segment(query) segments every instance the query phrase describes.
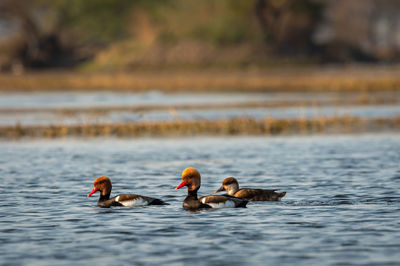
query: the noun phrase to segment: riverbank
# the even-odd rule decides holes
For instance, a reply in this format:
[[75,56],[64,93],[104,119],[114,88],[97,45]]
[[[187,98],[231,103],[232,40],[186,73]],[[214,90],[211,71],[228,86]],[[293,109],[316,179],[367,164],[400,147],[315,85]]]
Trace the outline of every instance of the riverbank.
[[265,69],[202,70],[196,71],[191,70],[185,71],[170,71],[166,70],[154,71],[107,73],[88,73],[59,71],[61,72],[43,72],[27,73],[20,75],[0,74],[0,92],[72,91],[99,91],[144,92],[155,90],[167,93],[180,92],[212,93],[216,92],[299,92],[342,91],[346,92],[373,91],[391,91],[400,89],[400,66],[358,66],[324,67],[314,66],[304,68],[294,67],[275,69],[271,68]]
[[263,119],[241,118],[214,120],[183,121],[155,122],[89,124],[76,125],[24,126],[20,125],[10,126],[0,126],[0,138],[7,139],[16,139],[25,137],[32,138],[51,138],[74,137],[165,137],[188,136],[207,135],[211,136],[226,135],[264,135],[268,136],[281,135],[327,134],[342,133],[358,133],[396,131],[400,130],[400,117],[386,118],[364,118],[348,116],[340,117],[322,117],[309,119],[301,117],[294,119],[275,119],[271,117],[267,117]]

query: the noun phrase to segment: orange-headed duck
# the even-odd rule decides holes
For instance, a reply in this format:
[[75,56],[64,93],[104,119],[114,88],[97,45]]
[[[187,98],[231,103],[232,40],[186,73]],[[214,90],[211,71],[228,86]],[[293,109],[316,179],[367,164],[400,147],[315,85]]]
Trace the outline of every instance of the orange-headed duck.
[[159,199],[133,194],[121,194],[114,197],[110,199],[110,195],[112,188],[112,184],[110,179],[106,176],[102,176],[97,178],[94,182],[94,186],[92,190],[88,195],[89,197],[96,192],[100,190],[100,196],[97,205],[101,207],[108,208],[112,206],[123,206],[130,207],[152,205],[168,205],[168,204]]
[[286,192],[276,192],[276,190],[256,189],[249,188],[245,188],[239,189],[239,185],[237,180],[233,177],[228,177],[223,180],[222,185],[219,189],[214,192],[215,193],[222,191],[226,191],[229,196],[233,196],[235,197],[244,199],[248,201],[280,201],[280,199],[286,195]]
[[195,210],[211,208],[216,208],[239,207],[246,207],[247,202],[249,201],[229,196],[215,195],[204,196],[198,199],[197,194],[201,184],[201,178],[200,174],[198,170],[194,168],[186,168],[182,173],[182,182],[175,188],[177,189],[181,188],[185,186],[187,187],[188,194],[183,203],[183,208],[190,210]]

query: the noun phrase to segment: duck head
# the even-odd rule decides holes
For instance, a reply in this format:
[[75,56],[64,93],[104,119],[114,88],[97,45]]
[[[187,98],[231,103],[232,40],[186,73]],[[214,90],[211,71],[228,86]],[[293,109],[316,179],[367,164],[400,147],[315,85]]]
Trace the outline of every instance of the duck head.
[[237,180],[233,177],[228,177],[223,180],[222,185],[219,189],[214,192],[215,193],[223,191],[226,191],[228,195],[232,195],[233,196],[239,189],[239,185]]
[[104,176],[102,176],[95,179],[94,184],[94,186],[92,190],[88,195],[89,198],[92,194],[93,194],[98,191],[100,191],[102,197],[110,194],[111,193],[112,185],[111,181],[108,177]]
[[198,170],[194,168],[186,168],[182,173],[182,182],[175,188],[178,189],[179,189],[187,185],[188,191],[195,191],[199,189],[201,184],[201,178],[200,174]]

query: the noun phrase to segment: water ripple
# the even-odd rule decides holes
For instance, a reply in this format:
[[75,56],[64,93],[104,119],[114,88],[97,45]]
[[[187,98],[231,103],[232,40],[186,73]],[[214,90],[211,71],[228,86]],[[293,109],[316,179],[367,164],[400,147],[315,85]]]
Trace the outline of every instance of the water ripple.
[[[398,218],[400,211],[399,181],[400,137],[394,135],[341,136],[266,138],[261,137],[116,140],[112,139],[0,142],[0,193],[6,196],[0,207],[0,264],[31,265],[37,264],[44,265],[130,264],[139,265],[159,264],[166,265],[275,265],[378,265],[399,264],[400,223]],[[250,202],[247,208],[186,212],[180,207],[187,191],[174,189],[179,182],[181,170],[189,166],[198,167],[202,174],[201,195],[209,194],[219,187],[224,176],[236,176],[242,186],[272,188],[288,192],[281,202]],[[135,193],[162,198],[171,204],[164,206],[150,206],[142,208],[117,208],[103,209],[96,206],[96,198],[86,198],[93,185],[94,176],[109,175],[113,182],[113,193]]]

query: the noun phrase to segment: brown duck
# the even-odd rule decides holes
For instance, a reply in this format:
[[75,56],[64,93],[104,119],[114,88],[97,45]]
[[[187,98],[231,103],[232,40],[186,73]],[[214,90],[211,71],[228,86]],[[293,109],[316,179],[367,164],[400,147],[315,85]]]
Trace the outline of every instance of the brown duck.
[[249,201],[229,196],[215,195],[204,196],[200,198],[197,197],[197,191],[199,190],[201,183],[201,178],[200,174],[197,169],[193,168],[186,168],[182,174],[182,182],[175,188],[177,189],[181,188],[185,186],[187,187],[188,194],[183,203],[183,208],[189,210],[195,210],[213,208],[229,208],[246,207],[247,202]]
[[239,185],[237,180],[233,177],[228,177],[223,180],[222,185],[219,189],[214,192],[215,193],[222,191],[226,191],[229,196],[232,196],[250,201],[280,201],[282,197],[286,196],[286,192],[276,192],[276,190],[256,189],[249,188],[245,188],[239,189]]
[[135,194],[121,194],[114,197],[110,199],[110,195],[112,188],[112,184],[110,179],[106,176],[102,176],[97,178],[94,182],[94,186],[92,190],[88,195],[89,197],[96,192],[100,190],[100,196],[97,205],[101,207],[108,208],[112,206],[122,206],[131,207],[151,205],[168,205],[168,204],[159,199]]

